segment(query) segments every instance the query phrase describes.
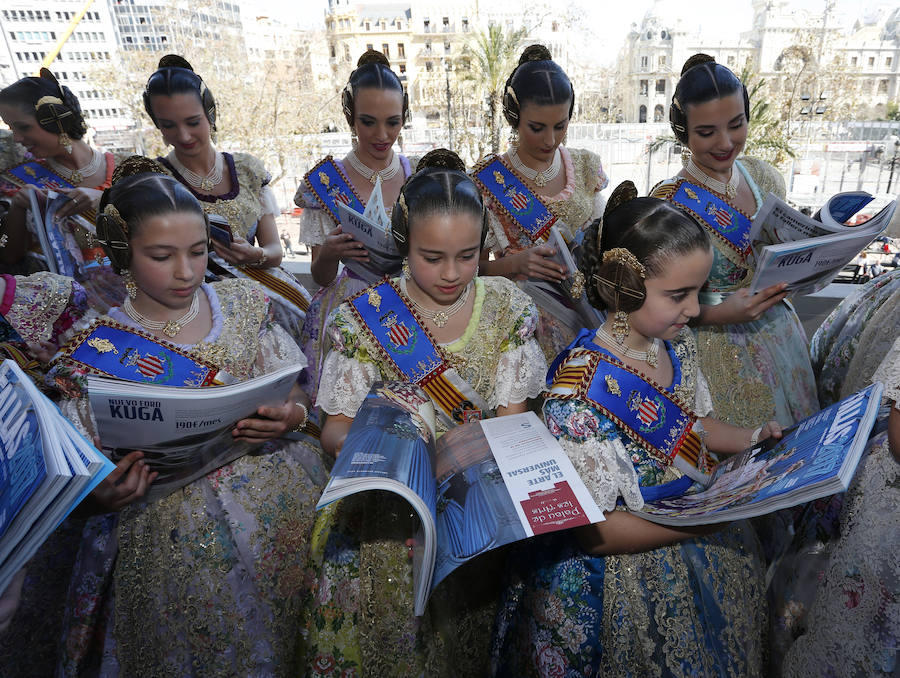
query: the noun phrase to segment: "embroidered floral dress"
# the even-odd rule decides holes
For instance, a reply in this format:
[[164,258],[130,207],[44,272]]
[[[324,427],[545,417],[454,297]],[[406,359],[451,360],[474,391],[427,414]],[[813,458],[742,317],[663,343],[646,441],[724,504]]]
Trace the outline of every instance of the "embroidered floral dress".
[[[76,264],[76,278],[82,285],[87,293],[87,300],[91,307],[99,312],[105,312],[110,306],[119,302],[124,294],[124,287],[120,277],[115,273],[109,265],[101,265],[95,260],[104,258],[103,250],[92,234],[75,219],[67,218],[61,224],[67,250]],[[7,268],[9,273],[29,273],[47,268],[43,263],[28,256],[24,262]],[[105,153],[105,169],[104,180],[100,185],[86,187],[98,190],[109,188],[116,161],[111,153]],[[20,188],[12,183],[0,178],[0,196],[10,199]],[[33,217],[29,209],[27,216],[27,227],[34,243],[38,243]],[[37,160],[52,172],[52,168],[42,161]],[[40,245],[35,245],[36,251],[40,251]]]
[[[68,593],[58,600],[66,609],[61,652],[54,663],[62,675],[193,676],[294,675],[294,631],[301,622],[299,615],[312,580],[307,567],[308,540],[314,517],[314,506],[327,478],[317,442],[305,437],[301,442],[273,441],[152,504],[134,503],[117,515],[92,517],[85,526]],[[203,342],[179,347],[243,380],[304,361],[298,347],[271,318],[267,297],[255,282],[232,279],[202,286],[212,312],[213,326]],[[85,391],[86,373],[63,356],[49,376],[69,395],[59,406],[89,440],[97,431]],[[74,334],[98,317],[90,311],[69,331]],[[117,307],[107,316],[118,323],[135,326]],[[75,551],[65,554],[71,570]]]
[[[490,633],[498,594],[500,559],[487,553],[449,576],[432,595],[424,617],[413,617],[412,570],[405,543],[416,531],[410,506],[392,494],[369,492],[334,503],[322,511],[317,520],[314,537],[314,560],[319,580],[313,607],[308,613],[303,642],[308,676],[484,676],[487,670]],[[533,336],[538,315],[532,301],[512,283],[501,277],[476,278],[475,303],[467,328],[459,339],[446,346],[452,367],[486,400],[491,417],[498,406],[522,402],[542,391],[546,363]],[[332,314],[328,331],[334,347],[325,359],[319,402],[325,412],[353,417],[375,380],[401,380],[401,375],[375,358],[380,353],[344,304]]]
[[[493,650],[493,675],[515,677],[635,676],[760,676],[765,615],[763,573],[755,535],[747,524],[740,521],[715,533],[640,553],[596,557],[583,552],[570,531],[529,540],[509,555],[510,581],[498,619]],[[604,511],[639,509],[643,504],[642,491],[681,478],[681,473],[672,466],[663,466],[594,406],[580,399],[549,399],[543,405],[547,428],[558,438],[595,500]],[[695,342],[690,332],[684,331],[673,341],[665,344],[675,372],[670,390],[688,398],[698,415],[708,415],[712,407],[706,382],[698,369]],[[571,345],[595,351],[606,351],[592,341],[593,332],[585,329]]]
[[[230,184],[229,191],[219,196],[197,192],[166,158],[156,158],[162,165],[198,199],[205,213],[218,215],[226,219],[234,236],[243,238],[252,245],[255,241],[259,220],[267,215],[278,216],[280,209],[269,185],[270,175],[258,159],[246,153],[223,153]],[[233,274],[237,269],[239,275],[253,278],[261,273],[270,275],[274,280],[261,280],[270,298],[276,322],[284,328],[295,341],[299,343],[301,330],[310,298],[309,294],[295,277],[281,267],[259,268],[230,266],[229,271]],[[225,262],[212,252],[211,259],[219,264]]]
[[[786,301],[771,308],[757,320],[738,325],[704,326],[697,331],[700,365],[709,382],[717,418],[735,425],[753,428],[772,418],[787,426],[817,411],[819,407],[806,336],[793,306]],[[711,305],[720,304],[730,292],[749,285],[751,278],[746,269],[737,265],[726,256],[715,241],[714,262],[706,287],[701,294],[701,303]],[[785,190],[783,180],[776,170],[764,162],[750,158],[743,158],[734,165],[752,189],[758,210],[770,191],[784,198]],[[674,192],[674,181],[668,180],[656,186],[650,195],[668,200]]]
[[[605,202],[599,192],[609,184],[598,155],[583,149],[569,149],[562,145],[559,147],[566,179],[566,185],[558,194],[544,198],[550,209],[559,219],[556,224],[573,251],[577,254],[586,229],[594,220],[602,216]],[[485,246],[493,252],[494,256],[517,252],[532,246],[532,242],[524,232],[508,218],[488,192],[484,196],[489,211],[489,222],[490,230]],[[546,356],[552,359],[573,339],[579,328],[568,327],[544,308],[540,308],[540,321],[536,336]]]
[[[311,397],[315,399],[321,376],[322,363],[327,352],[326,326],[332,311],[352,295],[368,286],[367,282],[345,267],[331,283],[319,289],[314,295],[308,312],[301,339],[301,346],[309,361],[307,389]],[[338,226],[323,208],[304,180],[296,192],[295,203],[303,208],[300,220],[300,241],[310,248],[323,245],[328,234]],[[400,163],[404,178],[408,178],[413,170],[407,157],[399,155]],[[342,162],[336,159],[335,163],[346,178],[347,174]],[[389,217],[393,206],[385,204],[385,208]],[[385,274],[395,273],[386,270]]]

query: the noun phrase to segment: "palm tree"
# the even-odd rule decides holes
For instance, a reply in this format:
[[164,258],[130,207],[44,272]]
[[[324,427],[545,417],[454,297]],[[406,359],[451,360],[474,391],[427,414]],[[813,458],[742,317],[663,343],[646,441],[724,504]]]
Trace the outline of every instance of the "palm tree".
[[501,122],[499,117],[503,92],[507,77],[516,64],[520,49],[528,32],[524,27],[508,33],[501,25],[490,23],[486,30],[475,32],[463,50],[470,63],[470,69],[467,79],[472,80],[485,91],[488,108],[488,127],[491,133],[491,149],[493,153],[499,152]]

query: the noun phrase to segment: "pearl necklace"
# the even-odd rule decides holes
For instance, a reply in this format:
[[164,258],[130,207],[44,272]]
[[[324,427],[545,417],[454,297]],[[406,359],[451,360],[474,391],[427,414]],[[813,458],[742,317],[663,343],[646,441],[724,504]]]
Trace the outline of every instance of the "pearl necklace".
[[515,147],[511,147],[507,152],[507,155],[514,168],[521,174],[537,186],[542,187],[554,179],[559,173],[562,166],[561,154],[558,147],[556,150],[552,161],[550,167],[542,171],[535,170],[527,166],[519,157]]
[[213,167],[203,176],[200,175],[185,167],[178,159],[173,149],[166,157],[173,166],[191,186],[201,191],[208,192],[212,191],[223,179],[224,159],[223,154],[215,150],[215,155]]
[[97,149],[91,148],[92,155],[90,161],[85,165],[74,169],[70,169],[52,158],[47,158],[48,163],[58,175],[65,179],[70,183],[74,185],[80,184],[84,179],[93,175],[99,170],[102,165],[105,158],[104,154]]
[[354,149],[347,155],[347,161],[354,170],[369,181],[374,185],[380,175],[382,182],[390,181],[401,169],[400,156],[392,151],[392,156],[391,161],[386,169],[378,170],[373,170],[364,164],[357,155]]
[[466,303],[471,288],[473,284],[472,280],[467,286],[464,291],[453,304],[444,309],[434,310],[426,308],[409,295],[405,278],[401,278],[400,284],[402,292],[410,301],[418,313],[423,317],[430,320],[439,328],[443,328],[452,316],[456,314]]
[[605,330],[603,326],[599,326],[596,332],[597,337],[602,341],[622,355],[635,360],[647,362],[650,367],[654,368],[658,367],[659,339],[654,338],[648,350],[644,351],[639,351],[626,346],[624,344],[617,341]]
[[123,306],[124,312],[133,320],[146,329],[156,331],[161,331],[168,337],[173,338],[189,323],[198,315],[200,306],[199,294],[195,291],[191,305],[188,311],[182,316],[175,320],[161,321],[157,321],[149,319],[138,311],[134,306],[130,298],[126,296]]
[[686,166],[686,171],[695,179],[712,190],[731,199],[735,199],[740,181],[740,173],[733,165],[730,179],[727,183],[709,176],[697,165],[691,157]]

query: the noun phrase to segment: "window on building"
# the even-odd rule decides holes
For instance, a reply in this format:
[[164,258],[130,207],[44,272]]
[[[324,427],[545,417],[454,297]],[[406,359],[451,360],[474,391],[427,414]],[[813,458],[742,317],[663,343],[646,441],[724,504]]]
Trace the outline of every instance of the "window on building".
[[658,123],[664,121],[664,107],[661,105],[656,105],[654,109],[654,122]]
[[858,57],[854,56],[852,57],[851,58],[850,63],[852,67],[856,67],[858,64]]
[[429,40],[425,42],[425,50],[426,54],[430,54],[432,50],[432,45],[430,40]]
[[734,66],[735,62],[735,58],[733,55],[729,55],[726,60],[727,66],[732,67]]
[[433,70],[433,64],[430,60],[425,62],[426,72],[432,72]]
[[886,94],[888,90],[888,79],[880,79],[878,86],[878,94]]
[[656,79],[656,85],[655,89],[657,94],[665,94],[666,90],[666,79]]
[[885,66],[889,69],[892,65],[892,57],[888,55],[885,59]]
[[462,27],[462,31],[464,32],[468,32],[469,30],[469,22],[468,18],[464,17],[461,21]]
[[336,48],[334,44],[330,45],[330,54],[331,58],[335,58],[336,56]]
[[381,30],[384,31],[386,30],[386,23],[387,22],[383,21],[381,23]]
[[647,108],[644,104],[639,107],[639,123],[647,123]]
[[445,40],[444,43],[444,52],[445,54],[449,54],[451,50],[450,40]]
[[640,64],[642,69],[646,69],[649,65],[649,57],[647,56],[643,56],[639,59],[641,59]]
[[400,63],[398,67],[399,69],[400,74],[403,75],[406,73],[406,64],[404,63]]
[[639,96],[648,96],[648,80],[639,80]]
[[373,50],[374,48],[373,44],[371,43],[367,43],[366,48],[368,50]]
[[667,56],[665,55],[660,55],[658,58],[658,68],[663,69],[667,67]]
[[365,22],[365,30],[368,31],[371,29],[370,22]]
[[428,19],[424,19],[423,22],[424,28],[424,32],[429,33],[430,31],[430,20]]
[[390,58],[389,49],[389,44],[387,43],[383,43],[382,46],[382,51],[385,56],[389,59]]
[[868,58],[868,66],[870,67],[874,67],[875,62],[875,58],[876,57],[872,56]]
[[398,43],[397,47],[398,49],[398,57],[401,59],[405,59],[405,47],[404,43]]
[[401,21],[397,21],[397,29],[398,31],[402,31],[403,29],[403,22]]

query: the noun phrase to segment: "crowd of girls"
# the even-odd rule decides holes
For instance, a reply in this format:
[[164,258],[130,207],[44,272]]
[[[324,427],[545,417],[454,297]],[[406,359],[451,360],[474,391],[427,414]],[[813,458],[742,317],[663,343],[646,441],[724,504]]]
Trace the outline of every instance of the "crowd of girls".
[[[342,159],[324,158],[312,167],[294,198],[304,208],[300,238],[313,249],[314,298],[282,268],[268,174],[256,158],[215,148],[216,100],[200,76],[181,57],[165,56],[143,91],[146,112],[172,149],[164,158],[129,157],[118,167],[82,141],[85,125],[76,99],[47,72],[0,91],[0,114],[31,167],[52,174],[70,198],[61,214],[71,256],[80,264],[74,277],[33,271],[31,200],[44,200],[45,190],[2,183],[0,311],[8,326],[0,349],[20,358],[85,436],[98,440],[85,379],[99,368],[72,354],[99,328],[110,326],[243,381],[290,364],[307,368],[287,399],[234,424],[233,443],[254,442],[255,450],[151,503],[144,496],[156,477],[139,450],[127,455],[0,597],[0,662],[3,674],[83,676],[703,676],[898,675],[897,466],[900,455],[900,341],[897,337],[897,275],[873,281],[838,307],[813,340],[813,356],[782,284],[749,295],[752,270],[739,238],[768,192],[785,193],[775,168],[743,155],[749,120],[748,92],[732,72],[702,54],[686,62],[671,105],[671,128],[690,153],[683,170],[640,198],[631,182],[621,182],[605,204],[600,192],[608,182],[596,155],[563,145],[576,100],[571,81],[542,46],[527,48],[504,86],[503,109],[513,137],[506,153],[485,157],[469,171],[453,151],[437,148],[414,165],[393,149],[409,111],[403,83],[377,51],[364,54],[340,96],[355,147]],[[417,357],[435,363],[451,397],[432,398],[426,388],[409,391],[436,410],[439,435],[466,421],[539,409],[607,519],[601,523],[541,537],[481,556],[443,581],[420,618],[413,614],[411,548],[415,525],[407,504],[393,496],[370,492],[314,510],[331,465],[372,385],[386,379],[428,384],[393,358],[398,346],[385,329],[398,312],[408,317]],[[678,530],[635,516],[646,500],[683,494],[713,462],[769,436],[873,379],[884,380],[890,412],[846,497],[761,520]],[[367,258],[366,249],[340,228],[338,201],[363,208],[378,180],[399,256],[380,282],[369,284],[338,264]],[[696,421],[684,434],[701,452],[689,456],[677,446],[663,455],[624,422],[617,378],[627,373],[645,397],[660,396]],[[597,322],[579,325],[524,283],[561,281],[554,246],[569,248]],[[563,240],[547,240],[551,221]]]

